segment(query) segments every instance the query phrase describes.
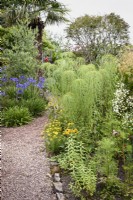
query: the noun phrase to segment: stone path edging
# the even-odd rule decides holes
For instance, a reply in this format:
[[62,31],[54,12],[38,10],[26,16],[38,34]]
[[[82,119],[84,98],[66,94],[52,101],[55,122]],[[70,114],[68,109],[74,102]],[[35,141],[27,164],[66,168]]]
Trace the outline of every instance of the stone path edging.
[[59,174],[60,170],[58,163],[54,161],[53,163],[51,160],[50,164],[51,172],[53,179],[53,183],[54,191],[56,194],[57,200],[66,200],[65,195],[63,193],[63,188],[61,180],[60,173]]

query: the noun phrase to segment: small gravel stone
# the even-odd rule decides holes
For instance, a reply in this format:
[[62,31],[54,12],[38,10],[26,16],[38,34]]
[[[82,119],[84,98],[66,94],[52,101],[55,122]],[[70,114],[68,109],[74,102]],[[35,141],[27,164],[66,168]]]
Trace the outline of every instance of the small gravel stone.
[[58,163],[54,161],[50,161],[50,165],[53,166],[58,166]]
[[63,193],[56,193],[57,197],[58,200],[65,200],[65,197]]
[[59,173],[55,173],[54,176],[54,181],[56,182],[60,182],[60,174]]
[[60,182],[53,182],[54,186],[56,192],[61,192],[62,193],[63,192],[62,183]]

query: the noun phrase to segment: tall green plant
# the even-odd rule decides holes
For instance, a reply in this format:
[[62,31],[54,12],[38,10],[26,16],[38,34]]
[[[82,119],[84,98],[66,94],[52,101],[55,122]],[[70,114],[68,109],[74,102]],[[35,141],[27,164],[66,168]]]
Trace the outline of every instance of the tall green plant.
[[9,62],[8,73],[10,73],[11,76],[16,76],[18,77],[20,75],[33,75],[37,66],[37,60],[36,58],[37,54],[37,50],[35,46],[35,34],[37,33],[32,33],[34,32],[26,27],[28,26],[22,25],[18,25],[18,26],[10,28],[10,33],[5,36],[6,44],[7,48],[4,51],[4,56],[8,58]]
[[51,78],[48,79],[48,87],[52,90],[53,94],[60,96],[61,107],[63,107],[67,117],[68,117],[72,120],[76,121],[81,119],[86,123],[92,124],[92,121],[95,121],[97,115],[102,116],[100,117],[105,117],[106,113],[111,107],[115,88],[117,68],[117,63],[115,58],[111,56],[105,56],[101,62],[101,66],[98,70],[93,64],[87,65],[82,65],[77,69],[77,63],[75,59],[75,68],[71,63],[71,59],[66,62],[66,60],[60,60],[56,63],[57,67],[53,71]]
[[116,163],[114,158],[116,149],[115,143],[112,139],[108,138],[104,138],[98,143],[99,145],[97,149],[96,154],[95,156],[97,165],[96,168],[97,166],[97,171],[102,175],[107,176],[105,177],[110,178],[112,175],[115,176],[117,175],[117,163]]
[[96,69],[95,65],[91,64],[87,65],[81,65],[77,71],[77,72],[79,76],[80,78],[81,76],[81,78],[85,76],[86,73],[90,71],[95,71]]

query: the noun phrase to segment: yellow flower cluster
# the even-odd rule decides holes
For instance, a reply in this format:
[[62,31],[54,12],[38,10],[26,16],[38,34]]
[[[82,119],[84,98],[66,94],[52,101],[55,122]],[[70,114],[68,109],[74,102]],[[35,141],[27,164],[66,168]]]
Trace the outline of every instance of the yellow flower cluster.
[[46,128],[45,131],[46,134],[47,132],[47,136],[53,138],[58,138],[56,137],[60,134],[58,133],[61,133],[61,129],[62,130],[60,121],[56,120],[54,120],[50,123],[49,124]]
[[[62,136],[68,135],[67,136],[71,134],[77,134],[78,132],[78,131],[75,127],[74,123],[72,122],[67,123],[66,127],[64,131],[62,129],[61,122],[58,120],[53,120],[53,121],[49,123],[45,130],[45,134],[46,133],[48,138],[50,139],[48,140],[52,140],[56,138],[58,138],[58,139],[62,138]],[[63,135],[62,133],[63,131]]]
[[75,133],[76,133],[77,135],[78,131],[75,127],[74,123],[73,122],[69,122],[67,125],[67,127],[63,133],[63,135],[69,135]]
[[78,133],[78,131],[75,127],[75,129],[71,129],[67,128],[63,133],[63,135],[70,135],[72,133]]

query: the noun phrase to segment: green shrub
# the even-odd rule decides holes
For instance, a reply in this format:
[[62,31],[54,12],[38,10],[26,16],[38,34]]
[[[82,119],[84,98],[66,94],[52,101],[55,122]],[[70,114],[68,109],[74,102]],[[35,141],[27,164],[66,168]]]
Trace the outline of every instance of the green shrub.
[[8,69],[8,73],[12,76],[16,77],[23,74],[26,75],[30,74],[34,74],[35,70],[36,67],[38,63],[36,58],[38,53],[36,48],[35,47],[35,33],[26,26],[24,25],[20,25],[14,26],[10,29],[9,33],[5,35],[4,40],[6,44],[7,48],[4,49],[3,54],[8,59],[10,63],[10,67]]
[[71,52],[64,52],[60,54],[60,58],[76,58],[75,54]]
[[27,107],[32,116],[38,116],[42,115],[42,114],[45,109],[46,105],[46,101],[44,99],[40,98],[30,98],[32,99],[24,100],[22,101],[22,105],[25,107]]
[[42,69],[45,73],[45,77],[51,77],[53,72],[57,67],[57,65],[49,63],[48,61],[47,63],[43,63],[41,66],[41,71]]
[[16,87],[13,85],[11,85],[5,88],[4,89],[4,90],[6,94],[7,96],[8,94],[8,98],[12,99],[16,99],[17,95],[16,94]]
[[40,93],[39,89],[35,87],[32,85],[31,85],[26,89],[25,89],[22,95],[22,99],[29,100],[27,99],[39,98],[37,97],[41,94]]
[[2,99],[1,97],[1,105],[3,109],[16,106],[18,104],[17,100],[8,98],[7,97],[3,97]]
[[28,109],[28,108],[16,106],[12,107],[11,107],[6,110],[3,111],[2,121],[2,125],[7,126],[5,127],[21,126],[21,125],[26,124],[30,121],[31,121],[32,117],[31,119],[31,115]]
[[83,78],[87,72],[91,71],[95,71],[96,69],[95,65],[91,64],[87,65],[81,65],[78,70],[77,72],[78,72],[79,77]]

